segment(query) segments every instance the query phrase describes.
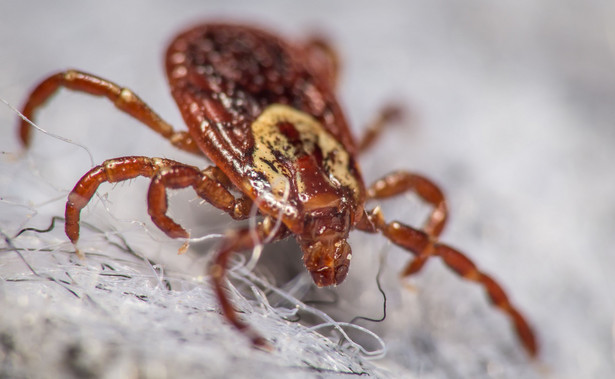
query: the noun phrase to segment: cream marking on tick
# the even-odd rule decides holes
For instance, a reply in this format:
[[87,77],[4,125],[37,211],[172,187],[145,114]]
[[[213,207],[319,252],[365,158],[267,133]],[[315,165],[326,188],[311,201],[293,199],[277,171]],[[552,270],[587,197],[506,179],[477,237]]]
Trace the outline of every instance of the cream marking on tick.
[[[270,193],[258,194],[266,199],[271,199],[279,206],[283,205],[284,181],[280,178],[291,178],[291,174],[286,167],[276,158],[276,154],[280,155],[292,162],[298,161],[293,144],[279,131],[277,124],[284,122],[291,123],[299,133],[303,146],[308,154],[314,153],[315,145],[319,147],[324,158],[325,170],[328,174],[324,179],[334,188],[346,187],[350,188],[356,197],[359,193],[359,184],[354,176],[349,172],[350,162],[349,154],[339,142],[316,120],[309,115],[286,105],[274,104],[266,108],[256,120],[252,123],[251,128],[255,139],[255,143],[253,155],[254,169],[265,176],[270,186]],[[299,194],[306,192],[306,185],[301,175],[298,172],[295,178]]]

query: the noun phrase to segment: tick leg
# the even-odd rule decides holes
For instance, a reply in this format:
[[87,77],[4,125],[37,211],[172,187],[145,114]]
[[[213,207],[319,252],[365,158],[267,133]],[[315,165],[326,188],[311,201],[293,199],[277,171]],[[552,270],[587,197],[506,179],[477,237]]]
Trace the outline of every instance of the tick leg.
[[524,346],[531,356],[535,356],[538,349],[534,333],[521,313],[512,305],[503,289],[494,279],[479,270],[473,262],[462,253],[453,248],[436,241],[424,232],[398,222],[386,223],[378,207],[366,215],[368,223],[361,223],[357,226],[367,232],[379,231],[392,242],[419,257],[425,255],[425,251],[430,251],[429,255],[439,256],[447,266],[465,279],[477,282],[483,286],[493,304],[507,314],[513,323],[517,333]]
[[339,74],[340,61],[338,55],[333,47],[328,42],[326,39],[320,36],[314,36],[308,40],[304,46],[304,50],[307,56],[307,63],[319,78],[324,78],[329,85],[331,89],[335,89],[337,85]]
[[[75,246],[79,238],[79,226],[80,212],[89,202],[96,192],[99,185],[105,182],[113,183],[135,178],[139,176],[152,177],[160,168],[181,164],[171,160],[160,158],[153,158],[134,156],[129,156],[105,161],[100,165],[93,168],[84,175],[77,183],[68,196],[65,212],[65,233]],[[77,254],[81,255],[78,250]]]
[[429,235],[434,238],[438,237],[444,228],[448,214],[445,198],[442,192],[437,185],[427,178],[423,176],[402,171],[398,171],[389,174],[373,183],[368,190],[368,199],[384,199],[400,195],[405,192],[412,191],[416,192],[420,198],[432,205],[434,208],[424,226],[423,230]]
[[[200,173],[197,168],[185,165],[175,161],[161,158],[152,158],[137,156],[131,156],[108,160],[88,171],[77,183],[68,197],[65,214],[66,219],[65,226],[65,232],[75,246],[79,238],[79,228],[80,212],[89,202],[100,185],[105,182],[113,183],[131,179],[141,176],[151,178],[155,177],[161,170],[169,170],[173,173],[173,168],[182,168],[187,171],[199,173],[202,177],[197,186],[197,193],[215,206],[226,211],[235,218],[244,218],[248,216],[251,205],[250,200],[246,198],[234,199],[232,195],[217,178],[224,174],[215,167],[211,167]],[[159,204],[150,205],[150,214],[165,214]],[[162,199],[166,208],[166,195],[162,186]],[[157,209],[157,213],[151,209]],[[158,202],[162,201],[158,198]]]
[[228,179],[224,175],[217,167],[210,167],[200,172],[196,167],[179,164],[163,168],[155,174],[150,185],[148,195],[148,211],[154,223],[171,238],[189,238],[189,233],[165,214],[169,208],[165,189],[179,189],[191,186],[200,197],[216,207],[224,211],[235,219],[246,219],[249,215],[252,203],[250,199],[245,195],[239,198],[235,198],[226,187]]
[[240,320],[225,290],[225,280],[229,259],[234,253],[250,249],[266,240],[274,241],[284,238],[289,235],[289,231],[282,223],[277,230],[272,230],[276,221],[267,216],[263,221],[258,223],[255,230],[248,228],[230,232],[224,240],[220,248],[210,269],[213,285],[224,315],[229,322],[241,332],[249,338],[255,347],[271,350],[270,346],[266,340],[247,324]]
[[[22,114],[32,121],[37,110],[61,87],[90,94],[96,96],[103,96],[112,101],[117,108],[140,121],[159,134],[170,141],[173,145],[181,149],[197,155],[203,155],[190,135],[186,131],[175,132],[170,124],[162,119],[132,91],[126,88],[122,88],[110,81],[82,72],[74,70],[67,70],[50,76],[41,82],[32,92],[23,107]],[[21,120],[19,127],[19,136],[24,147],[28,147],[30,142],[31,127],[25,120]]]
[[378,138],[386,127],[392,123],[397,121],[403,117],[403,112],[401,108],[393,105],[390,105],[383,108],[376,119],[369,124],[359,142],[358,147],[359,152],[361,153],[369,149]]
[[[371,199],[383,199],[399,195],[408,191],[414,191],[425,201],[431,204],[434,208],[425,223],[423,229],[428,236],[434,240],[439,236],[445,225],[448,213],[445,198],[438,186],[428,179],[422,176],[401,171],[389,174],[376,182],[368,189],[368,197]],[[424,265],[429,257],[433,253],[433,249],[424,249],[416,258],[410,262],[404,271],[404,276],[413,274],[419,271]]]

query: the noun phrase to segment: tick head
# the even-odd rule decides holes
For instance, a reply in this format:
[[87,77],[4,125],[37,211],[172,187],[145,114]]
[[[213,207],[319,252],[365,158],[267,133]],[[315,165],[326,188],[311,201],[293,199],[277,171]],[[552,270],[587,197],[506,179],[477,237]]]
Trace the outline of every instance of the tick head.
[[306,268],[310,272],[315,283],[320,287],[341,284],[347,275],[351,257],[351,249],[347,241],[348,236],[351,225],[351,212],[346,208],[329,207],[314,210],[306,214],[304,218],[303,233],[297,238],[304,254],[303,258]]
[[305,266],[311,274],[314,282],[317,286],[321,287],[342,284],[347,275],[351,258],[351,249],[345,238],[332,243],[328,243],[320,241],[313,241],[310,243],[300,243],[304,254],[303,258]]

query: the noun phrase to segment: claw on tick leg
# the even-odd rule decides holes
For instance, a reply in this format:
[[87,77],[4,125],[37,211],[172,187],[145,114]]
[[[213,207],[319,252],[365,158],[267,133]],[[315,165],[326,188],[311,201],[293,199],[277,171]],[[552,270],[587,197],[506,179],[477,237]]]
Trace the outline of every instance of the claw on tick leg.
[[266,339],[262,337],[257,335],[257,336],[252,337],[252,343],[255,348],[268,352],[272,352],[273,351],[273,347]]
[[84,260],[85,258],[85,254],[75,245],[73,245],[75,252],[79,259]]
[[189,242],[187,239],[178,250],[178,255],[182,255],[186,253],[189,247]]

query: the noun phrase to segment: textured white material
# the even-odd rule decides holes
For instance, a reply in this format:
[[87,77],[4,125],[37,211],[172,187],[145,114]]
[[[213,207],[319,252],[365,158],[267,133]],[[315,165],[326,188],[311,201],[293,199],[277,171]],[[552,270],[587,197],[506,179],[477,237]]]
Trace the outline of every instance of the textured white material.
[[[439,183],[448,197],[451,217],[442,239],[467,253],[482,268],[499,280],[536,328],[542,349],[538,362],[528,361],[505,317],[489,305],[480,287],[457,278],[436,259],[414,278],[401,282],[397,275],[410,258],[401,249],[389,248],[381,282],[388,298],[387,318],[383,323],[357,322],[382,337],[388,349],[385,359],[371,360],[346,344],[341,347],[308,329],[324,320],[303,314],[300,322],[282,320],[279,312],[294,312],[291,304],[269,296],[270,309],[236,278],[235,285],[248,299],[235,301],[245,318],[275,344],[271,355],[254,349],[222,320],[204,274],[207,258],[216,240],[193,243],[186,256],[175,255],[181,244],[167,239],[150,224],[145,206],[147,180],[140,179],[113,186],[105,184],[83,214],[86,226],[80,246],[89,255],[84,262],[72,255],[60,221],[50,233],[28,232],[13,238],[23,227],[47,228],[53,216],[62,216],[66,195],[79,177],[91,167],[86,151],[35,132],[32,151],[20,157],[14,130],[17,115],[0,105],[0,230],[3,234],[0,249],[0,376],[17,377],[316,377],[347,377],[350,371],[376,377],[466,378],[613,377],[614,270],[615,178],[615,145],[614,6],[608,2],[586,2],[513,0],[496,2],[414,1],[194,1],[180,3],[147,1],[82,3],[60,1],[33,6],[25,2],[4,2],[0,16],[0,97],[19,107],[34,83],[56,70],[78,68],[110,79],[131,89],[180,130],[184,126],[167,89],[161,62],[166,43],[185,26],[206,19],[248,20],[298,40],[314,29],[329,37],[340,50],[343,68],[339,93],[357,136],[387,99],[409,107],[408,126],[392,128],[360,162],[368,183],[395,168],[425,173]],[[208,163],[171,148],[168,143],[102,100],[63,91],[39,115],[38,124],[46,130],[87,146],[97,164],[105,159],[127,155],[161,156],[205,167]],[[333,300],[334,304],[313,305],[340,322],[359,316],[381,317],[383,300],[376,287],[379,253],[387,243],[378,236],[352,234],[353,262],[347,281],[335,290],[306,291],[301,278],[284,288],[286,281],[304,274],[296,246],[281,243],[265,250],[256,271],[307,303],[315,299]],[[237,225],[207,205],[201,205],[190,191],[182,191],[171,198],[171,214],[196,237],[217,234]],[[419,224],[425,210],[415,199],[384,202],[385,217]],[[156,268],[122,250],[121,236],[136,252],[160,265]],[[369,350],[379,348],[372,336],[348,332]],[[38,275],[34,275],[14,251],[16,247]]]

